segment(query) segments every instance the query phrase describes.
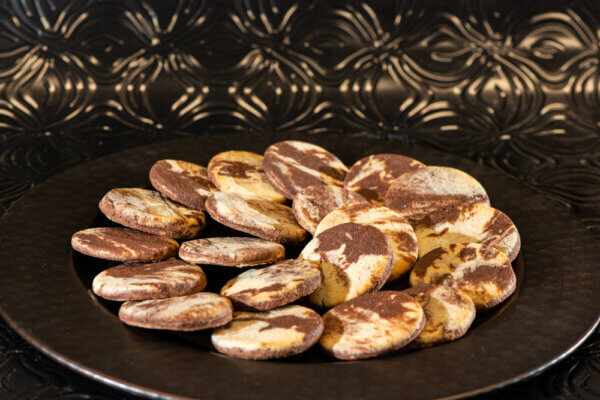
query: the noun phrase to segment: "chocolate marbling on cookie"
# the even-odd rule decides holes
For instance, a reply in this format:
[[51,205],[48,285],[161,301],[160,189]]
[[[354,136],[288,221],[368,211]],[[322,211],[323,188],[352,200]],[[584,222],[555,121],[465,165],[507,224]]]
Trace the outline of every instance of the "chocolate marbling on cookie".
[[176,255],[179,246],[177,241],[167,237],[153,235],[126,228],[96,227],[76,232],[72,237],[71,242],[73,249],[88,256],[116,261],[127,262],[135,261],[142,262],[159,261]]
[[264,268],[254,269],[245,272],[227,282],[220,291],[221,295],[229,298],[238,309],[244,309],[254,311],[260,311],[272,309],[292,302],[313,292],[321,283],[321,271],[317,262],[306,260],[286,260]]
[[239,194],[256,196],[278,202],[286,202],[286,197],[277,191],[271,184],[262,168],[263,156],[258,154],[245,151],[227,151],[215,155],[210,161],[208,165],[208,175],[213,184],[220,190]]
[[102,199],[99,204],[100,210],[111,220],[122,225],[149,233],[177,238],[194,238],[206,224],[205,216],[202,211],[195,210],[179,205],[161,196],[159,192],[138,188],[117,188],[109,191]]
[[424,164],[414,159],[397,154],[375,154],[363,158],[354,164],[347,173],[344,183],[344,188],[361,194],[364,198],[373,203],[383,205],[384,201],[385,195],[393,180],[405,173],[425,166]]
[[355,223],[344,223],[323,231],[314,237],[301,252],[300,258],[319,262],[322,273],[322,285],[310,295],[309,300],[314,305],[325,307],[331,307],[366,293],[379,290],[390,276],[393,268],[393,250],[387,238],[381,231],[374,227]]
[[253,266],[275,262],[284,259],[285,255],[285,248],[279,243],[258,238],[242,237],[215,237],[213,238],[198,239],[182,243],[179,252],[179,257],[187,262],[198,264],[205,264],[241,267]]
[[323,322],[319,314],[308,308],[295,305],[290,305],[268,311],[258,312],[236,312],[232,321],[225,326],[214,330],[211,339],[214,346],[219,352],[238,358],[259,360],[285,357],[301,353],[308,349],[317,342],[323,330]]
[[95,294],[109,300],[119,301],[153,299],[184,295],[201,291],[206,287],[207,282],[205,274],[200,267],[178,260],[172,260],[146,264],[134,263],[129,263],[106,269],[95,277],[92,284],[92,289]]
[[213,192],[218,190],[209,179],[205,167],[193,163],[182,161],[169,159],[165,159],[155,163],[150,170],[149,177],[154,188],[168,198],[193,209],[201,210],[205,210],[204,204],[207,197]]
[[129,325],[145,328],[181,331],[194,331],[222,326],[231,321],[233,314],[233,309],[229,300],[216,294],[203,292],[189,295],[155,300],[129,301],[122,304],[119,311],[119,317],[121,321]]
[[293,200],[292,209],[298,223],[309,232],[314,234],[316,227],[323,218],[332,211],[345,205],[364,203],[368,202],[360,195],[351,191],[336,186],[321,184],[306,187],[297,192]]
[[478,243],[467,243],[465,244],[451,244],[433,250],[422,257],[415,265],[410,275],[410,285],[415,286],[423,284],[428,284],[450,286],[467,294],[473,301],[478,311],[485,311],[497,305],[509,297],[516,290],[516,277],[508,258],[500,251],[494,247]]
[[348,169],[336,156],[323,148],[307,142],[289,140],[273,144],[264,152],[263,168],[272,184],[289,199],[293,199],[297,192],[305,187],[321,183],[339,186],[343,186],[343,182]]
[[425,325],[425,314],[419,303],[411,297],[403,293],[395,291],[383,291],[376,293],[369,293],[339,305],[328,311],[323,317],[325,328],[319,342],[325,351],[337,358],[343,360],[353,360],[374,357],[400,348],[408,344],[420,334]]

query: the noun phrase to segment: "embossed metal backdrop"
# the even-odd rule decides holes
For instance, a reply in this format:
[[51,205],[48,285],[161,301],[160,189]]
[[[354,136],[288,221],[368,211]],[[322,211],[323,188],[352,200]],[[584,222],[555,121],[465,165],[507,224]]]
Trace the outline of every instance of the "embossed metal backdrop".
[[[323,135],[333,132],[415,141],[480,161],[528,183],[568,205],[600,238],[600,5],[594,2],[472,1],[439,2],[409,1],[333,2],[234,1],[116,1],[0,0],[0,212],[21,197],[30,187],[62,169],[109,152],[154,141],[209,132],[258,131],[296,131]],[[90,383],[38,355],[4,325],[0,323],[0,397],[83,398],[94,397],[119,398],[123,395]],[[592,397],[600,395],[600,333],[596,333],[574,356],[534,380],[495,394],[499,397]]]

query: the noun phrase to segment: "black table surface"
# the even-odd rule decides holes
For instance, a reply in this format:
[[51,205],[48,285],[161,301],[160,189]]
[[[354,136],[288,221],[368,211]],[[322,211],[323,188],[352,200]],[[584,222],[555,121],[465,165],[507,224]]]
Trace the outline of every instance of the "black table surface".
[[[600,6],[594,2],[426,1],[318,1],[292,2],[252,0],[223,2],[197,1],[100,1],[0,0],[0,213],[8,208],[31,188],[64,169],[115,151],[158,141],[210,133],[299,131],[309,136],[339,133],[413,142],[470,158],[516,178],[566,205],[600,239]],[[119,399],[132,397],[84,378],[40,355],[0,320],[0,399]],[[570,357],[536,377],[485,396],[489,398],[600,398],[600,332],[596,332]]]

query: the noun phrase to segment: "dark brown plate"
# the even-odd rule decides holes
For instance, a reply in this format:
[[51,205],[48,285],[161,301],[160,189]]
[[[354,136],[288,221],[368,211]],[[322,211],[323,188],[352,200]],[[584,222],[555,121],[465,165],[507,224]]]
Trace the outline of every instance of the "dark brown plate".
[[[278,399],[314,398],[375,399],[390,396],[405,398],[457,397],[486,391],[523,379],[544,369],[566,356],[589,335],[598,322],[600,310],[597,295],[600,291],[600,250],[594,237],[563,207],[528,187],[493,170],[448,154],[397,142],[376,141],[360,137],[328,135],[313,136],[232,134],[196,138],[152,145],[127,151],[84,164],[52,178],[33,190],[9,210],[0,221],[0,261],[2,268],[0,283],[0,303],[2,315],[13,328],[34,346],[49,356],[89,377],[131,392],[148,396],[217,398]],[[501,308],[479,320],[476,327],[462,340],[420,351],[400,352],[376,359],[353,362],[336,362],[314,348],[305,355],[277,361],[243,361],[219,355],[210,348],[207,333],[179,335],[127,327],[119,322],[112,310],[99,303],[86,286],[85,260],[73,255],[69,241],[73,232],[98,222],[97,202],[109,188],[146,185],[148,168],[159,158],[178,158],[205,164],[217,152],[233,149],[242,149],[262,153],[269,144],[285,138],[299,138],[323,145],[349,164],[368,154],[383,152],[396,152],[416,158],[428,164],[453,166],[471,173],[486,187],[493,205],[507,213],[520,229],[523,244],[522,251],[515,265],[519,278],[518,292]],[[90,271],[98,267],[89,262]]]

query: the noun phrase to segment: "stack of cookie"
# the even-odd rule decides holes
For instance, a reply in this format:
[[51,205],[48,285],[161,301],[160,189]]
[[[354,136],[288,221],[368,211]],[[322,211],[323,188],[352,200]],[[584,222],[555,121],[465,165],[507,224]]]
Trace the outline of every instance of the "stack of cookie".
[[[321,147],[301,141],[286,141],[273,144],[261,155],[244,151],[229,151],[215,155],[206,167],[179,160],[160,160],[150,169],[149,178],[154,190],[138,188],[111,189],[100,202],[100,209],[108,219],[124,227],[93,227],[73,234],[72,248],[88,256],[123,262],[96,275],[92,285],[93,292],[104,299],[123,302],[118,317],[127,324],[144,328],[193,331],[215,328],[210,336],[217,351],[236,357],[250,359],[278,358],[301,353],[317,343],[335,358],[346,360],[372,357],[407,346],[424,347],[456,339],[465,334],[477,314],[492,309],[515,291],[516,279],[511,264],[520,250],[520,240],[516,227],[504,213],[491,207],[485,190],[470,174],[451,168],[425,165],[416,160],[397,154],[377,154],[361,159],[349,169],[337,157]],[[209,268],[244,269],[237,277],[217,283],[219,294],[204,291],[212,277]],[[207,224],[221,224],[244,235],[198,238]],[[303,246],[298,258],[285,258],[290,246]],[[412,287],[402,291],[396,290],[404,282]]]

